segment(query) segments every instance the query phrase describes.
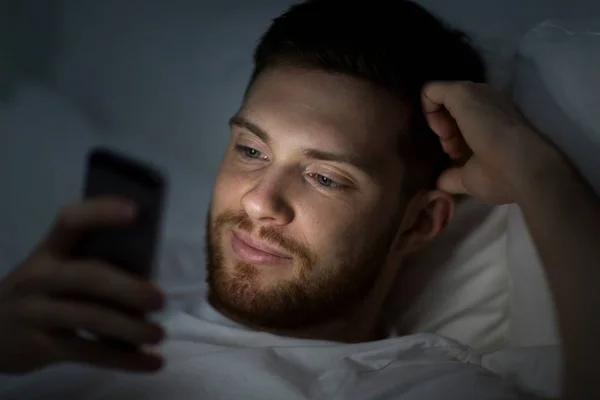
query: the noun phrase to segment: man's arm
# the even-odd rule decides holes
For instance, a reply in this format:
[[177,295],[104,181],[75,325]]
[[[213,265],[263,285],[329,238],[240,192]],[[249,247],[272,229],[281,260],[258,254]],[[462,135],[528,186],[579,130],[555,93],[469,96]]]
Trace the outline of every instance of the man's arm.
[[563,348],[564,399],[600,399],[600,293],[600,200],[592,190],[566,160],[556,152],[550,159],[522,168],[524,172],[536,170],[517,187],[516,199],[523,212],[527,224],[544,265],[556,307]]
[[423,89],[423,109],[430,127],[439,137],[443,149],[455,160],[467,160],[444,172],[438,180],[438,188],[450,193],[471,195],[491,204],[518,203],[523,211],[526,221],[543,262],[556,307],[563,348],[564,399],[600,399],[600,320],[600,200],[561,153],[534,129],[508,99],[487,85],[468,82],[433,82]]

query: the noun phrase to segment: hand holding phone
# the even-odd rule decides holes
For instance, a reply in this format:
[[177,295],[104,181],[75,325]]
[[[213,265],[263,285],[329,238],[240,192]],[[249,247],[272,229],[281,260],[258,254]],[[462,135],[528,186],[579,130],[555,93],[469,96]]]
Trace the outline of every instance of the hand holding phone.
[[[129,202],[109,196],[94,197],[63,207],[51,229],[23,262],[13,268],[0,282],[0,373],[25,374],[56,363],[75,362],[106,368],[137,372],[155,372],[165,363],[162,357],[143,346],[156,344],[164,339],[164,331],[161,326],[147,317],[148,313],[160,310],[164,305],[164,294],[151,281],[100,259],[72,258],[77,239],[87,232],[128,229],[137,223]],[[81,331],[93,333],[93,338],[79,335]],[[105,340],[97,340],[98,337],[112,339],[109,346]],[[116,343],[129,343],[128,347],[114,345]],[[97,252],[98,257],[109,253]],[[142,271],[152,271],[146,267]]]
[[[158,171],[121,155],[97,148],[89,156],[84,200],[65,207],[59,214],[52,228],[25,260],[0,280],[0,373],[25,374],[56,363],[73,362],[89,364],[100,367],[135,372],[156,372],[165,362],[161,356],[143,347],[161,342],[165,333],[161,326],[147,317],[148,313],[160,310],[164,304],[164,295],[150,280],[160,225],[165,186],[164,179]],[[132,215],[130,201],[135,204],[136,212]]]
[[[84,197],[88,199],[109,196],[123,198],[133,202],[137,211],[134,221],[127,226],[115,227],[103,227],[87,231],[81,237],[72,256],[78,259],[102,261],[134,275],[148,279],[152,278],[164,199],[165,180],[162,174],[157,170],[123,155],[104,149],[95,149],[89,154]],[[102,337],[99,339],[127,351],[135,351],[138,347],[125,342]],[[108,305],[119,308],[124,312],[132,312],[113,304]]]

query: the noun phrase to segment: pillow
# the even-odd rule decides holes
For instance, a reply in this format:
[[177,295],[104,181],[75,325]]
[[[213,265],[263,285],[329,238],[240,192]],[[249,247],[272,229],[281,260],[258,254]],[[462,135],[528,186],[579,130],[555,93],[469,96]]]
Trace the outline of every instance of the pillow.
[[464,198],[457,206],[455,219],[435,241],[419,254],[409,259],[401,271],[388,305],[390,313],[397,333],[426,332],[437,333],[473,347],[483,352],[498,350],[506,344],[509,330],[508,311],[508,299],[509,285],[506,254],[507,206],[496,207],[481,203],[473,198]]
[[[549,20],[537,26],[524,37],[519,48],[516,77],[514,88],[514,100],[531,122],[564,152],[600,195],[600,114],[598,110],[600,98],[600,21],[555,21]],[[559,342],[551,296],[540,260],[518,207],[512,206],[509,212],[508,253],[510,273],[513,286],[510,299],[511,319],[511,343],[521,346],[555,344]]]

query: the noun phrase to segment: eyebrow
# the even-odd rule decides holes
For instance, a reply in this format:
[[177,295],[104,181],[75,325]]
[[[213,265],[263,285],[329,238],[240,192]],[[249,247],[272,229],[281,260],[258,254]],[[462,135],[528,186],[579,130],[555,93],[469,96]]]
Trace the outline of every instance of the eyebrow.
[[[364,161],[357,155],[336,153],[315,149],[304,149],[302,152],[303,156],[310,159],[335,162],[348,164],[365,171],[367,170],[364,165]],[[229,124],[231,126],[237,126],[245,129],[252,133],[268,145],[270,145],[271,139],[269,134],[264,130],[255,124],[238,115],[236,115],[230,119]]]
[[269,134],[264,130],[255,124],[249,121],[242,117],[235,115],[230,119],[229,124],[230,127],[235,126],[241,127],[247,130],[255,135],[264,142],[269,145],[271,141]]

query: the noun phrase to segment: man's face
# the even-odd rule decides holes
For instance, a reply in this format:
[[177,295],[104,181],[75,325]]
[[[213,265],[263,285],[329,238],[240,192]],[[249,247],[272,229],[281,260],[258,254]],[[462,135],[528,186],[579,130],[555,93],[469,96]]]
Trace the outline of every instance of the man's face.
[[231,138],[217,177],[207,227],[208,275],[211,302],[246,323],[273,328],[296,328],[324,322],[337,316],[367,296],[378,278],[402,217],[400,194],[403,166],[397,152],[397,136],[405,124],[407,115],[401,102],[369,84],[347,76],[290,67],[278,67],[262,73],[252,86],[238,114],[232,119]]

